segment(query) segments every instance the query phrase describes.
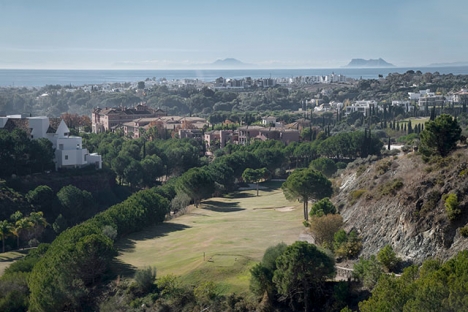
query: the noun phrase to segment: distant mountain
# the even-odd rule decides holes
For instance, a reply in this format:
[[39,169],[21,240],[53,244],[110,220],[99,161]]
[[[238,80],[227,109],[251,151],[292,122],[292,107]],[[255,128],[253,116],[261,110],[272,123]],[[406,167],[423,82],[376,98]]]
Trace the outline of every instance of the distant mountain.
[[213,68],[219,68],[223,69],[230,68],[247,68],[252,67],[252,64],[250,64],[244,63],[234,58],[227,58],[223,60],[219,59],[212,63],[207,65]]
[[392,67],[396,67],[392,64],[387,62],[381,58],[377,59],[371,59],[367,60],[363,59],[352,59],[350,63],[344,67],[365,68],[379,68]]

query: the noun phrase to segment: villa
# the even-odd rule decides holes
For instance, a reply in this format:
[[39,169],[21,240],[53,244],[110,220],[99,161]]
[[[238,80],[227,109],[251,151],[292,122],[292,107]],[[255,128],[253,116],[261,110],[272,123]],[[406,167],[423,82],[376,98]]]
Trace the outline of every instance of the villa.
[[0,129],[5,129],[8,131],[18,128],[22,129],[27,132],[31,139],[47,138],[51,143],[55,151],[55,157],[54,161],[56,169],[63,168],[75,168],[93,165],[98,169],[102,169],[102,161],[101,156],[96,153],[89,153],[87,149],[82,147],[82,138],[78,136],[72,136],[68,127],[62,119],[55,119],[49,120],[49,118],[44,116],[36,117],[28,117],[24,118],[20,115],[10,115],[5,117],[0,117]]

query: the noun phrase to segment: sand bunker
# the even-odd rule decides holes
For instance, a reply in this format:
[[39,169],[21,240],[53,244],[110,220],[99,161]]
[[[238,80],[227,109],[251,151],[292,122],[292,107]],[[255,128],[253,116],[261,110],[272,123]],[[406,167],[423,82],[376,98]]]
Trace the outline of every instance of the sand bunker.
[[294,210],[293,207],[294,206],[291,206],[287,207],[277,208],[274,210],[281,212],[289,212]]

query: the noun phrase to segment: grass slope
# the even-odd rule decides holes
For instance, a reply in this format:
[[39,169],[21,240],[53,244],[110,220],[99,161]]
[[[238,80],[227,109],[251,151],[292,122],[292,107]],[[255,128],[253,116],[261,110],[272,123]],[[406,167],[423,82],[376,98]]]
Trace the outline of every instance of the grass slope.
[[261,190],[257,198],[255,190],[242,191],[233,195],[229,198],[213,198],[203,202],[201,208],[193,209],[188,213],[178,218],[165,223],[128,236],[117,244],[119,251],[117,262],[119,273],[130,276],[135,268],[141,268],[145,266],[156,266],[159,276],[170,274],[181,276],[183,283],[196,284],[205,281],[213,281],[220,285],[220,291],[224,293],[232,292],[241,293],[248,291],[250,275],[249,270],[256,262],[260,261],[266,248],[281,242],[290,244],[297,240],[302,230],[302,211],[299,203],[291,203],[286,200],[280,188],[281,183],[269,182],[267,190]]
[[27,254],[28,250],[14,250],[16,251],[11,251],[3,253],[0,253],[0,276],[3,275],[4,270],[11,264],[15,261],[22,258],[23,257]]

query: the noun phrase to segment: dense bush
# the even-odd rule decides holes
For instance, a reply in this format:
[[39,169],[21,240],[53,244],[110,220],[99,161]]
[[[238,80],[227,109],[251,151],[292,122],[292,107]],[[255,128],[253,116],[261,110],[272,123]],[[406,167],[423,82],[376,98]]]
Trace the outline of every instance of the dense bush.
[[328,158],[322,157],[314,160],[310,162],[310,167],[324,174],[325,176],[330,177],[337,171],[337,166],[334,161]]
[[155,287],[156,275],[156,268],[154,267],[145,267],[145,268],[137,270],[134,277],[136,285],[137,285],[139,291],[143,294],[145,294],[149,292]]
[[468,251],[461,251],[453,258],[442,264],[439,260],[426,260],[421,267],[412,266],[405,269],[401,277],[389,275],[382,275],[374,289],[369,300],[364,301],[359,304],[359,310],[363,312],[380,311],[468,311],[468,305],[467,297],[468,289]]
[[140,229],[145,226],[163,221],[169,207],[169,201],[156,194],[154,190],[145,190],[134,194],[125,201],[112,207],[89,220],[65,231],[57,237],[46,253],[33,268],[29,281],[30,293],[30,311],[53,311],[81,308],[89,303],[86,299],[90,293],[89,288],[98,282],[107,269],[110,261],[116,254],[112,240],[104,234],[102,229],[109,226],[117,230],[120,236]]
[[347,259],[355,258],[360,252],[362,248],[362,243],[360,238],[355,230],[349,231],[351,232],[347,234],[342,228],[341,230],[337,231],[334,235],[333,249],[335,254],[338,258],[349,258]]
[[360,280],[364,288],[370,290],[374,288],[383,272],[382,266],[374,255],[367,258],[361,257],[358,262],[354,265],[353,274],[354,277]]
[[397,267],[401,261],[401,259],[397,257],[397,256],[393,249],[390,245],[385,245],[377,254],[377,260],[384,266],[387,271],[394,271]]
[[327,196],[324,198],[314,203],[311,208],[309,214],[311,216],[318,216],[318,217],[329,214],[334,214],[338,213],[336,208]]

